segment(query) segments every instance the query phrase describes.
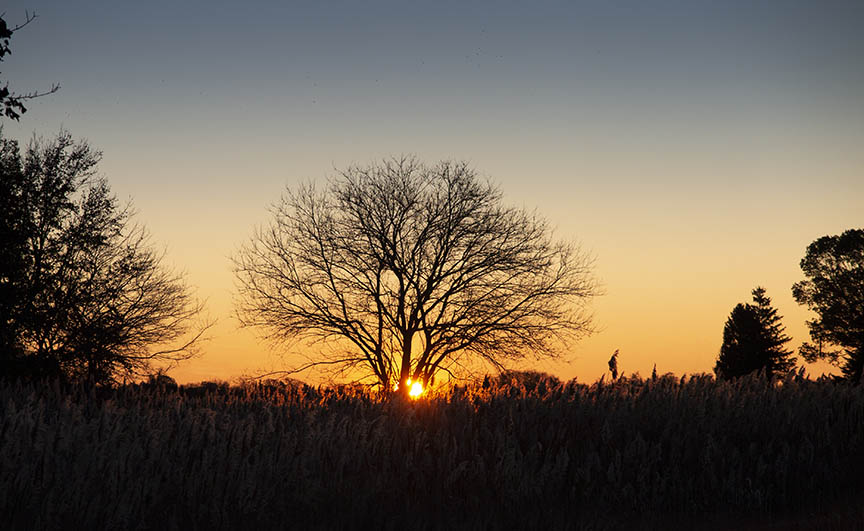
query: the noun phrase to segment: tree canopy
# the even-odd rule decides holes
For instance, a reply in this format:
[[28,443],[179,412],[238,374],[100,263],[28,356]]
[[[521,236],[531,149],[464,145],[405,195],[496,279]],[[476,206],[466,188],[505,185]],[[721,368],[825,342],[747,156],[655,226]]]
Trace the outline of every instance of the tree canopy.
[[0,237],[4,242],[0,259],[0,358],[6,374],[61,376],[104,383],[150,371],[152,362],[173,362],[191,356],[204,328],[193,332],[192,323],[201,310],[180,276],[162,265],[162,255],[151,248],[146,230],[132,223],[130,208],[119,205],[105,181],[95,173],[101,154],[84,142],[76,142],[64,131],[51,141],[34,139],[22,157],[17,142],[0,137]]
[[737,304],[733,309],[724,326],[723,337],[720,353],[715,365],[714,371],[717,377],[723,379],[730,379],[761,370],[769,377],[778,374],[787,372],[795,367],[796,360],[784,346],[792,339],[785,334],[785,328],[781,322],[782,318],[771,304],[771,299],[767,296],[764,288],[758,287],[752,291],[753,303]]
[[850,229],[837,236],[824,236],[809,244],[800,265],[806,279],[794,284],[792,289],[795,300],[816,313],[816,318],[807,322],[812,343],[806,342],[800,349],[802,356],[809,361],[824,359],[841,368],[844,377],[850,381],[859,382],[864,371],[864,229]]
[[591,260],[571,243],[554,241],[548,224],[536,214],[503,205],[501,191],[481,179],[466,163],[444,161],[430,167],[410,157],[340,171],[322,190],[311,184],[289,191],[273,207],[271,225],[258,229],[234,258],[238,287],[238,316],[244,325],[262,327],[273,340],[307,339],[334,342],[332,351],[323,350],[298,369],[320,364],[362,369],[386,389],[396,383],[404,389],[409,379],[427,384],[439,370],[451,372],[466,368],[472,361],[483,360],[496,367],[527,355],[554,356],[567,341],[584,335],[592,329],[584,304],[598,292],[591,273]]

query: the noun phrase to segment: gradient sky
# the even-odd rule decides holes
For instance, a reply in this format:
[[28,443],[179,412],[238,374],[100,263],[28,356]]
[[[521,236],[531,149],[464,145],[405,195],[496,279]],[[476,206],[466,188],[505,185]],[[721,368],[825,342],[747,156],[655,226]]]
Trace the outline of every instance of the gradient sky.
[[233,277],[228,258],[267,216],[266,208],[288,186],[306,179],[324,179],[337,168],[399,154],[415,154],[423,160],[464,159],[500,185],[508,202],[538,210],[556,226],[559,236],[576,239],[593,253],[606,293],[592,304],[601,332],[573,347],[569,363],[543,364],[538,369],[586,381],[600,377],[613,350],[620,349],[619,366],[628,372],[710,372],[720,347],[724,322],[735,303],[749,301],[752,287],[763,284],[784,318],[794,349],[805,339],[808,313],[791,299],[791,284],[802,278],[798,264],[810,241],[864,225],[864,2],[801,1],[614,1],[508,4],[497,2],[222,2],[5,1],[2,9],[9,24],[22,21],[26,8],[40,17],[11,39],[12,54],[0,66],[12,89],[24,91],[62,84],[59,93],[33,102],[19,124],[4,119],[4,136],[26,140],[34,133],[51,137],[62,127],[105,152],[101,168],[118,197],[133,199],[139,218],[168,253],[168,263],[185,271],[218,322],[203,356],[170,372],[179,382],[230,378],[284,365],[277,353],[232,318]]

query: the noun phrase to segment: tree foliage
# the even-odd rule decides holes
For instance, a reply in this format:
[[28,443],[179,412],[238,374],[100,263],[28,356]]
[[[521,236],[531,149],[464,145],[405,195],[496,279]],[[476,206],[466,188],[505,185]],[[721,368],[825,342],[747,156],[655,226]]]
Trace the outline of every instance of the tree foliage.
[[767,377],[787,372],[795,367],[796,360],[784,346],[791,340],[786,334],[779,315],[762,287],[757,287],[752,291],[753,303],[739,304],[734,307],[724,326],[722,347],[714,369],[717,378],[730,379],[757,371],[764,371]]
[[[22,94],[17,94],[9,90],[8,82],[0,81],[0,104],[2,108],[0,115],[16,120],[27,110],[23,103],[24,101],[56,92],[61,87],[55,83],[48,91],[40,93],[35,91]],[[37,18],[35,13],[26,13],[24,22],[14,27],[9,27],[4,19],[2,14],[0,14],[0,62],[2,62],[5,56],[11,54],[11,50],[9,45],[9,41],[13,34]]]
[[341,171],[322,191],[310,184],[288,192],[272,210],[272,224],[257,231],[234,259],[239,288],[238,313],[243,325],[263,326],[273,340],[313,339],[334,340],[340,349],[311,360],[309,365],[330,364],[343,368],[361,367],[387,388],[397,381],[404,390],[408,378],[426,384],[438,370],[454,371],[479,358],[497,367],[528,354],[555,355],[564,341],[589,333],[590,321],[583,304],[596,293],[589,258],[571,244],[553,241],[547,223],[536,215],[503,205],[500,190],[482,181],[466,163],[442,162],[429,167],[409,157]]
[[837,236],[823,236],[810,244],[800,265],[806,279],[794,284],[792,289],[795,300],[816,313],[817,317],[807,322],[812,340],[815,344],[805,343],[800,350],[803,357],[809,361],[824,359],[841,368],[844,377],[850,381],[859,382],[864,371],[864,229],[850,229]]
[[53,141],[33,140],[22,158],[16,141],[0,138],[0,207],[2,211],[0,234],[4,242],[0,262],[0,352],[7,374],[61,374],[69,378],[104,382],[149,371],[152,362],[172,362],[191,356],[203,330],[191,333],[191,321],[201,311],[180,276],[161,266],[162,255],[151,248],[145,229],[131,223],[129,207],[121,207],[104,180],[95,173],[101,155],[83,142],[74,142],[69,134],[63,131]]

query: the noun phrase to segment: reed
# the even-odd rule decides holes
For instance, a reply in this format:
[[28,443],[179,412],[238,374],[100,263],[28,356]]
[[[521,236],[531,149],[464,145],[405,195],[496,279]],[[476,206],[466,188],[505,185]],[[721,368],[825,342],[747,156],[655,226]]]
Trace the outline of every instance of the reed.
[[864,490],[864,388],[793,376],[771,383],[754,377],[719,383],[707,375],[650,379],[620,378],[614,383],[587,385],[541,377],[530,380],[506,377],[450,389],[414,402],[390,400],[358,388],[321,388],[273,383],[241,386],[127,386],[114,389],[70,388],[55,384],[0,383],[0,507],[5,529],[97,528],[102,529],[260,528],[299,529],[405,529],[481,528],[592,529],[632,527],[694,527],[720,522],[814,522],[841,527],[864,520],[858,501]]

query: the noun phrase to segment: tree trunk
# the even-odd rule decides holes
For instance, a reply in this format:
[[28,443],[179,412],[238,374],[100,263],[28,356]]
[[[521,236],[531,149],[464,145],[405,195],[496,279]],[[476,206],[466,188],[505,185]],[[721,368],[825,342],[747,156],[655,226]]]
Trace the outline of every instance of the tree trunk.
[[414,333],[408,332],[403,335],[403,351],[400,371],[399,384],[399,391],[407,397],[410,390],[407,383],[410,376],[413,335]]

